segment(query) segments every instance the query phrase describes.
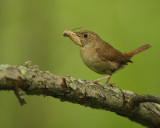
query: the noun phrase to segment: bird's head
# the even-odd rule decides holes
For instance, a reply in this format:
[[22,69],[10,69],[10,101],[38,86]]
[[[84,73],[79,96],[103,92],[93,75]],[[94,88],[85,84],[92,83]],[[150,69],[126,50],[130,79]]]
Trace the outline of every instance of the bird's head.
[[87,30],[80,31],[78,32],[74,32],[66,30],[67,31],[64,31],[63,35],[69,37],[73,42],[81,47],[84,47],[88,45],[92,45],[96,43],[100,40],[102,39],[95,33]]

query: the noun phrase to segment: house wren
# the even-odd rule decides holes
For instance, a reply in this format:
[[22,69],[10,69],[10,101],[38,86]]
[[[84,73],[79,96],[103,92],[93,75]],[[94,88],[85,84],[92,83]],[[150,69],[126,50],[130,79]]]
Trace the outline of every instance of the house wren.
[[100,80],[107,79],[106,84],[107,86],[109,83],[109,81],[113,73],[114,73],[118,70],[123,68],[128,64],[126,63],[131,62],[132,64],[131,57],[146,50],[151,47],[149,44],[141,46],[141,47],[132,51],[123,53],[114,48],[109,44],[101,39],[96,33],[87,30],[76,32],[74,32],[66,30],[63,34],[65,37],[69,37],[74,43],[80,46],[80,54],[83,61],[89,68],[96,72],[100,74],[107,74],[108,76],[95,80],[93,82],[101,85],[103,84],[98,83]]

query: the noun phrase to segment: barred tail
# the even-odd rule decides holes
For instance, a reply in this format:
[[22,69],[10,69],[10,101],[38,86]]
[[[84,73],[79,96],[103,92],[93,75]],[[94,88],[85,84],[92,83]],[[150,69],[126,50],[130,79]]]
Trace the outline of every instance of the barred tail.
[[152,46],[149,44],[145,45],[141,46],[141,47],[129,52],[123,53],[131,57],[136,54],[140,53],[146,50]]

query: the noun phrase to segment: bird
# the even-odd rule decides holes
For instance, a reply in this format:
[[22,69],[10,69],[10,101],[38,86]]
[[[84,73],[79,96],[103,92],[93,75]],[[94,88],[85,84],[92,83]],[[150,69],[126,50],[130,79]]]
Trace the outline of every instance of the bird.
[[91,31],[86,30],[82,30],[78,32],[68,31],[70,30],[66,30],[63,32],[63,36],[68,37],[76,44],[80,46],[80,53],[82,60],[88,68],[89,68],[99,74],[106,75],[108,76],[106,76],[92,81],[95,83],[104,86],[104,84],[98,82],[104,79],[107,79],[105,83],[105,85],[110,85],[109,84],[109,81],[112,75],[117,71],[123,68],[129,63],[133,63],[131,59],[134,55],[138,54],[150,48],[152,46],[149,44],[147,44],[140,47],[134,50],[127,52],[120,52],[120,51],[116,49],[108,43],[103,40],[99,35]]

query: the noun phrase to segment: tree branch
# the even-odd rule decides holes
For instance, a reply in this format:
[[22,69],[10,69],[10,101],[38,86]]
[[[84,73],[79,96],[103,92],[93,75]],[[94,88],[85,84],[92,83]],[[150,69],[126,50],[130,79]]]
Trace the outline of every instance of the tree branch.
[[48,72],[40,71],[38,66],[31,66],[27,63],[23,64],[25,65],[20,65],[16,66],[12,65],[0,65],[0,90],[14,90],[16,95],[18,98],[21,104],[25,104],[24,97],[24,92],[28,95],[41,95],[50,96],[58,98],[62,101],[67,101],[85,106],[91,107],[96,109],[100,109],[107,110],[117,113],[117,114],[128,118],[131,120],[146,126],[150,128],[160,128],[160,97],[153,96],[149,95],[138,95],[130,91],[120,89],[117,87],[113,87],[107,86],[105,89],[88,81],[84,80],[76,79],[72,77],[68,76],[59,76],[52,74]]

